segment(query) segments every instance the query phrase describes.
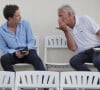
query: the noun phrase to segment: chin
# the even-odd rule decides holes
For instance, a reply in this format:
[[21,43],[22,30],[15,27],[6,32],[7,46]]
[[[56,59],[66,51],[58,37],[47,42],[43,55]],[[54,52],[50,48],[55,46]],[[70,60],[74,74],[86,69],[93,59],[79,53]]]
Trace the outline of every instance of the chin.
[[18,22],[16,23],[19,24],[21,20]]

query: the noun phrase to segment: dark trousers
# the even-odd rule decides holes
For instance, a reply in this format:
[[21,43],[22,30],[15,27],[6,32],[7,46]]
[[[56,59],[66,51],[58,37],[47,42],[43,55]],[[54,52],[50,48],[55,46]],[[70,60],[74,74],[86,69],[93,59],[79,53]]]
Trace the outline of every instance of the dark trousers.
[[34,49],[30,50],[29,49],[29,54],[21,59],[19,59],[15,56],[12,54],[8,53],[2,56],[1,59],[1,64],[4,70],[7,71],[15,71],[12,65],[19,63],[25,63],[32,64],[36,71],[37,70],[43,70],[44,72],[45,68],[41,60]]
[[94,65],[98,70],[99,72],[100,70],[100,53],[96,53],[96,52],[92,50],[94,49],[88,49],[90,50],[87,50],[76,55],[72,57],[70,61],[70,65],[74,68],[79,71],[90,71],[90,69],[88,69],[88,67],[83,63],[93,63]]

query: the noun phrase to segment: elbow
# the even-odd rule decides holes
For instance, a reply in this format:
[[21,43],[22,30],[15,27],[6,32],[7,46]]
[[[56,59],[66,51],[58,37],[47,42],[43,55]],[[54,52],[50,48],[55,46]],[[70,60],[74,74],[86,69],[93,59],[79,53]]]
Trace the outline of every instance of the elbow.
[[76,48],[68,48],[72,51],[76,51],[78,49]]
[[76,49],[71,49],[72,51],[76,51]]
[[72,45],[68,46],[68,48],[72,51],[76,51],[77,50],[77,46],[75,45],[70,46]]

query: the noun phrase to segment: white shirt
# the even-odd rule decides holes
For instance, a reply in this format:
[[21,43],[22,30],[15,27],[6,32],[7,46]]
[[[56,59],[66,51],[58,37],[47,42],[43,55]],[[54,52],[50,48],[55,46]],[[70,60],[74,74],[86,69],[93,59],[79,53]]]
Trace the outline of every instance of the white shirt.
[[76,23],[73,29],[74,30],[70,30],[71,34],[75,41],[77,45],[77,47],[78,47],[76,52],[78,52],[78,53],[91,48],[98,46],[100,46],[100,37],[97,36],[96,33],[100,28],[100,26],[88,16],[79,16],[77,17],[76,18]]

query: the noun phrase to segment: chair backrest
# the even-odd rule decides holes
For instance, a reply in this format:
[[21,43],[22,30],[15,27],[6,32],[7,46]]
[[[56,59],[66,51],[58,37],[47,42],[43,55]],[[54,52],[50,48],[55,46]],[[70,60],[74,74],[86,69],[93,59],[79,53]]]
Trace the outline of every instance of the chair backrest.
[[45,47],[50,48],[67,48],[67,44],[65,36],[61,35],[48,35],[50,36],[46,36],[45,39]]
[[99,72],[95,72],[81,71],[77,71],[73,72],[61,72],[60,79],[60,88],[64,88],[62,90],[65,88],[74,88],[72,89],[76,88],[91,89],[98,89],[99,88],[100,90],[100,73]]
[[[59,72],[47,71],[41,71],[43,72],[39,72],[37,73],[38,77],[38,84],[40,87],[44,87],[47,88],[45,87],[49,88],[47,87],[51,88],[49,87],[59,88]],[[41,74],[40,75],[40,73],[41,73]]]
[[[47,59],[48,55],[48,50],[53,49],[53,50],[56,49],[61,49],[59,50],[64,49],[65,49],[69,48],[67,46],[67,41],[65,36],[63,35],[49,35],[45,37],[45,41],[44,50],[44,64],[46,65],[47,69],[51,67],[57,67],[55,66],[60,67],[65,67],[63,66],[67,67],[65,66],[70,66],[70,64],[65,62],[59,62],[61,63],[57,62],[52,62],[55,60],[49,60],[51,61],[47,60],[48,58]],[[91,63],[84,63],[89,66],[93,66],[93,64]],[[71,55],[74,55],[74,53],[71,53]],[[63,52],[62,56],[64,54]],[[68,59],[70,57],[69,55]],[[64,58],[63,56],[62,59]],[[59,51],[59,52],[60,52],[61,51]],[[67,52],[67,54],[68,54],[68,53]],[[53,54],[52,53],[52,55],[53,55]],[[62,61],[62,60],[61,59],[61,61]]]
[[20,72],[16,72],[16,78],[15,87],[18,88],[18,87],[21,88],[26,88],[24,87],[31,88],[50,88],[48,87],[57,88],[55,87],[59,88],[59,72],[45,71],[18,71]]
[[10,89],[14,90],[15,77],[15,72],[2,71],[0,71],[0,88],[12,88]]
[[[59,49],[63,48],[67,48],[67,43],[66,39],[64,35],[50,35],[45,37],[45,41],[44,54],[44,60],[45,64],[51,63],[47,60],[48,53],[48,49],[51,49],[49,48],[54,49],[58,49],[59,47]],[[65,64],[67,63],[62,63],[62,65]],[[55,64],[57,64],[56,62]]]
[[36,49],[38,56],[39,54],[39,37],[38,36],[34,36],[34,48]]

